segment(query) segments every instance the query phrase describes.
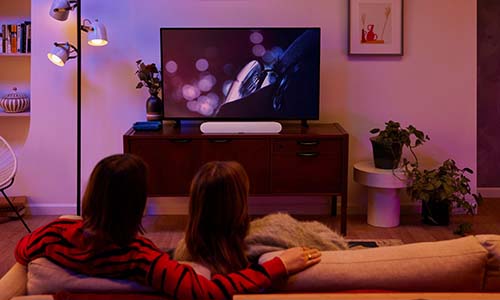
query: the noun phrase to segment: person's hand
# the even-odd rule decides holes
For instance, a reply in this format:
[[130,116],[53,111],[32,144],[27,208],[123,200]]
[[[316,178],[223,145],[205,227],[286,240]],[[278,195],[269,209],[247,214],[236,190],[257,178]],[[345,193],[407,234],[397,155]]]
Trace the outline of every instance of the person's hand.
[[306,247],[294,247],[286,250],[279,255],[279,257],[283,262],[288,273],[290,275],[297,273],[307,268],[320,262],[321,258],[321,253],[318,249],[314,249]]

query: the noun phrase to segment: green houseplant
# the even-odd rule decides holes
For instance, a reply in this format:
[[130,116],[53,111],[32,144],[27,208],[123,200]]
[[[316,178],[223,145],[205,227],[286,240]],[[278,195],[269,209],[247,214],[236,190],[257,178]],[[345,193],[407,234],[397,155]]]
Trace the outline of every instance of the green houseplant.
[[162,109],[163,107],[161,99],[157,96],[161,88],[161,83],[160,72],[154,63],[150,64],[145,64],[141,59],[136,61],[137,68],[136,73],[139,80],[136,86],[137,90],[143,87],[147,87],[150,95],[146,102],[146,106],[147,118],[148,121],[158,120],[162,120]]
[[[483,199],[480,193],[478,194],[471,193],[470,180],[464,175],[474,173],[470,168],[459,168],[453,159],[448,159],[442,163],[442,165],[434,169],[428,170],[422,170],[415,164],[405,160],[404,165],[405,172],[409,181],[407,192],[411,199],[422,201],[422,215],[424,223],[432,225],[448,225],[450,213],[452,208],[462,208],[468,214],[474,214],[476,208],[481,203]],[[467,196],[472,196],[473,199],[467,199]]]
[[423,144],[429,137],[421,131],[416,129],[412,124],[405,128],[401,127],[400,123],[391,120],[385,123],[385,128],[382,130],[378,128],[374,128],[370,130],[370,134],[378,134],[370,138],[372,144],[375,167],[383,169],[393,169],[397,168],[401,159],[403,148],[404,145],[410,150],[416,162],[418,161],[413,149]]

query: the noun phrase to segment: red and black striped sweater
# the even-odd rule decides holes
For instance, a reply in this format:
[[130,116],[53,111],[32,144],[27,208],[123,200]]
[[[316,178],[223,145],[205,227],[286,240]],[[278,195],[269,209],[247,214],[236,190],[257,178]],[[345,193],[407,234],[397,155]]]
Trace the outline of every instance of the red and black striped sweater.
[[286,270],[281,259],[276,258],[261,265],[256,264],[238,272],[225,275],[213,275],[211,280],[199,275],[189,266],[181,264],[173,260],[165,253],[160,250],[149,240],[142,236],[137,236],[132,243],[125,247],[109,244],[99,249],[89,249],[88,236],[83,229],[81,220],[65,219],[58,219],[22,238],[17,245],[15,253],[17,262],[26,265],[30,261],[40,257],[45,257],[61,266],[90,276],[129,279],[154,288],[172,298],[189,299],[229,299],[235,294],[261,292],[270,286],[273,280],[286,276]]

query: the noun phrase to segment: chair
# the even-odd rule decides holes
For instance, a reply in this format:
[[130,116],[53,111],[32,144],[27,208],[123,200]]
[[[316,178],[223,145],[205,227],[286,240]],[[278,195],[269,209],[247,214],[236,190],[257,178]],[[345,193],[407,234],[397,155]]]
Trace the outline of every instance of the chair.
[[0,136],[0,190],[6,200],[12,209],[24,225],[27,231],[31,233],[30,229],[11,201],[6,194],[5,191],[8,188],[14,183],[14,178],[16,174],[17,168],[17,160],[15,154],[10,146],[4,138]]

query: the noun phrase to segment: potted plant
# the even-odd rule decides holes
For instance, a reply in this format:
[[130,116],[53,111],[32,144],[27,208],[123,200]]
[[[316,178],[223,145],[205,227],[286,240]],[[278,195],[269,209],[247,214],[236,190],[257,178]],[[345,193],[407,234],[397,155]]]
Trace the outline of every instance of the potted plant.
[[[374,128],[370,130],[370,133],[379,135],[370,138],[373,150],[374,163],[376,168],[387,169],[396,169],[400,163],[403,147],[404,146],[408,147],[417,163],[417,158],[413,150],[416,147],[423,144],[423,143],[430,138],[412,125],[405,128],[401,127],[400,123],[391,120],[385,123],[385,127],[382,131],[378,128]],[[412,135],[414,137],[414,141],[412,144]]]
[[[462,208],[468,214],[474,214],[476,207],[481,203],[483,199],[480,193],[477,194],[471,193],[470,181],[465,175],[466,173],[471,174],[474,172],[469,168],[459,168],[453,159],[448,159],[437,168],[429,170],[421,170],[416,165],[405,160],[404,165],[405,172],[409,181],[407,192],[412,200],[422,200],[422,215],[424,223],[432,225],[449,225],[450,212],[452,208]],[[472,196],[472,199],[467,199],[468,196]]]
[[163,107],[161,99],[157,96],[161,87],[160,71],[159,71],[154,63],[150,64],[144,64],[141,59],[136,61],[137,67],[136,73],[139,80],[138,84],[136,86],[137,89],[144,87],[147,87],[150,95],[146,102],[146,106],[147,118],[148,121],[158,120],[162,120],[162,109]]

